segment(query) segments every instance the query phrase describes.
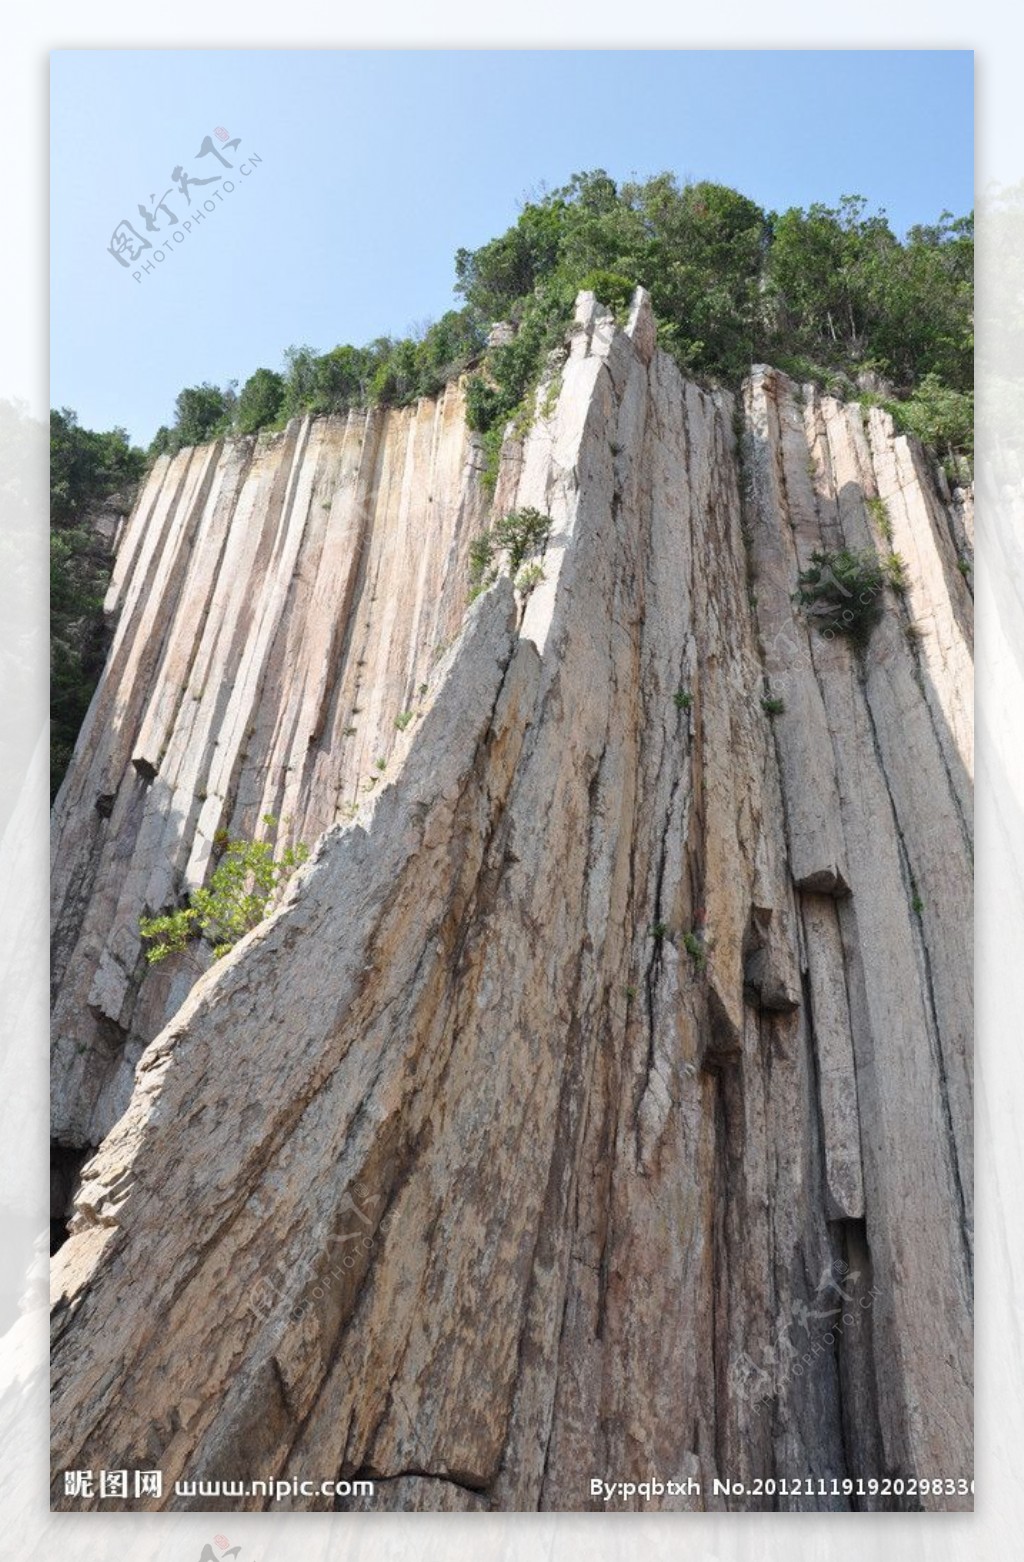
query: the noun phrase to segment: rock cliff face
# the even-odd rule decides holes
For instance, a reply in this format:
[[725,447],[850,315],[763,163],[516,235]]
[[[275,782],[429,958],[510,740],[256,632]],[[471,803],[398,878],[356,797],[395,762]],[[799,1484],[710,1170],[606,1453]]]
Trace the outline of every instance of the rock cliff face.
[[[174,1495],[174,1480],[373,1478],[373,1509],[588,1509],[592,1478],[678,1482],[648,1507],[970,1507],[970,1495],[843,1495],[843,1477],[972,1477],[969,503],[938,488],[923,454],[889,422],[759,369],[739,402],[689,386],[656,343],[647,297],[639,293],[626,331],[582,294],[570,353],[524,442],[506,444],[493,511],[534,506],[553,519],[539,581],[527,596],[502,577],[465,613],[468,548],[488,516],[458,387],[414,410],[294,423],[285,434],[186,451],[156,466],[122,540],[112,592],[116,641],[56,813],[55,1137],[62,1146],[93,1146],[54,1276],[54,1469],[133,1465],[164,1471],[164,1496],[129,1506],[261,1508],[266,1498]],[[204,975],[182,958],[144,974],[137,920],[204,879],[219,830],[251,834],[266,811],[317,848],[276,913]],[[817,632],[793,595],[813,552],[846,546],[906,560],[906,594],[891,592],[865,652]],[[713,1477],[804,1481],[795,1495],[715,1496]]]

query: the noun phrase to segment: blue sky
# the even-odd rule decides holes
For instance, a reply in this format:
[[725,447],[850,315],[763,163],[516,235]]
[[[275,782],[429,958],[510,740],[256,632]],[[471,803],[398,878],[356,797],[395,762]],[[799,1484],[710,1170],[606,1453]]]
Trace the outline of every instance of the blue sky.
[[[173,415],[174,395],[186,384],[243,380],[261,365],[277,368],[289,343],[327,347],[405,331],[451,308],[455,250],[481,244],[514,221],[523,197],[600,166],[617,178],[661,172],[731,184],[770,210],[858,193],[886,211],[895,230],[973,206],[973,60],[970,52],[278,51],[75,50],[51,55],[51,405],[74,407],[86,427],[124,426],[142,444]],[[114,228],[125,217],[145,236],[138,206],[168,191],[183,239],[140,283],[107,252]],[[189,178],[229,179],[236,186],[186,235],[187,201],[170,176],[179,165]],[[240,145],[221,153],[232,163],[258,153],[245,179],[198,150],[218,126]],[[170,221],[158,211],[154,245],[171,237]],[[218,192],[217,184],[187,188],[194,204]]]

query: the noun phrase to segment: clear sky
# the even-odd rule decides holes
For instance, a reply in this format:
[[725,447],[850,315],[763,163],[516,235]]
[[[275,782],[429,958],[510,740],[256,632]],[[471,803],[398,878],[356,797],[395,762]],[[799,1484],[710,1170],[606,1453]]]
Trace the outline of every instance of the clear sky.
[[[973,56],[968,52],[215,51],[74,50],[51,55],[51,405],[73,407],[86,427],[124,426],[142,444],[173,417],[174,397],[184,385],[245,379],[260,365],[277,368],[289,343],[320,349],[406,331],[453,306],[454,251],[482,243],[513,223],[524,195],[565,182],[574,171],[603,167],[616,178],[662,172],[726,183],[774,211],[857,192],[887,212],[895,231],[973,206]],[[182,238],[158,266],[152,253],[123,268],[107,250],[123,218],[155,246],[172,242],[172,226],[155,204],[165,192]],[[232,181],[234,190],[187,184],[193,207],[219,193],[212,211],[185,233],[189,205],[171,175],[179,167],[187,178]],[[237,147],[213,141],[231,168],[199,149],[220,128]],[[155,230],[147,234],[139,203],[152,211]],[[155,270],[132,279],[147,259]]]

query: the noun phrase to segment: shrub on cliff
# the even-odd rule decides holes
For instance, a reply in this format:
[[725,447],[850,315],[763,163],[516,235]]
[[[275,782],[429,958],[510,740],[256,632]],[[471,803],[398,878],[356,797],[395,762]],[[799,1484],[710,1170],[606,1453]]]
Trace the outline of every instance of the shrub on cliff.
[[804,606],[819,632],[829,638],[839,633],[860,649],[866,645],[884,610],[884,588],[887,582],[886,568],[874,553],[841,549],[834,551],[817,551],[811,554],[811,563],[799,576],[798,601]]
[[[223,856],[207,886],[192,891],[188,905],[174,912],[140,920],[140,933],[150,944],[145,956],[151,965],[186,948],[190,941],[201,936],[211,943],[215,960],[225,954],[245,935],[262,921],[274,896],[310,854],[305,844],[286,849],[276,861],[271,842],[238,839],[226,842]],[[277,822],[273,815],[264,815],[263,823],[272,830]]]
[[517,584],[517,588],[528,594],[544,575],[537,565],[537,572],[526,573],[519,567],[544,549],[553,524],[552,518],[533,507],[525,508],[507,513],[472,541],[469,552],[471,601],[497,579],[499,571],[494,561],[497,554],[505,553],[507,561],[507,572]]

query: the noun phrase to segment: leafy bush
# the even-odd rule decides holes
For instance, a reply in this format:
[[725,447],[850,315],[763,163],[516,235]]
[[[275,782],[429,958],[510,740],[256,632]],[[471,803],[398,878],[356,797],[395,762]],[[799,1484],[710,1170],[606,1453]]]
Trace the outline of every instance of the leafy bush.
[[936,374],[928,373],[907,401],[890,403],[889,408],[899,429],[914,435],[941,455],[954,458],[962,454],[969,459],[973,457],[974,393],[958,391],[943,384]]
[[471,542],[469,553],[469,570],[471,586],[475,595],[488,586],[497,578],[497,571],[492,566],[494,548],[491,531],[486,530]]
[[840,633],[860,649],[867,645],[872,631],[880,620],[884,609],[884,588],[887,577],[885,568],[874,553],[842,550],[813,552],[809,567],[799,575],[798,601],[805,607],[820,633],[830,638]]
[[691,931],[683,934],[682,939],[683,946],[691,957],[697,970],[703,970],[707,963],[707,953],[706,948],[700,937],[696,932]]
[[467,425],[471,431],[485,433],[494,425],[500,415],[502,402],[501,393],[497,386],[489,383],[480,375],[473,375],[467,381],[465,392],[466,414]]
[[261,367],[246,382],[239,396],[235,416],[235,430],[241,434],[248,434],[275,423],[281,412],[285,397],[285,381],[282,375]]
[[[186,907],[155,918],[140,918],[140,931],[144,939],[153,941],[145,956],[149,963],[156,964],[172,953],[184,950],[192,939],[203,937],[213,944],[214,959],[220,958],[264,919],[272,899],[309,855],[309,848],[303,844],[285,850],[275,862],[271,842],[236,840],[226,842],[223,856],[206,887],[193,890]],[[278,821],[271,815],[265,815],[262,823],[272,830]]]
[[616,273],[603,270],[593,270],[580,279],[580,288],[593,292],[600,303],[612,309],[619,323],[625,324],[637,284],[628,278]]
[[469,552],[470,586],[470,603],[497,578],[500,571],[494,561],[497,553],[507,554],[507,572],[518,583],[520,577],[528,579],[528,591],[544,576],[539,564],[529,568],[541,571],[535,578],[519,568],[530,556],[544,550],[553,523],[552,518],[533,507],[526,507],[517,511],[509,512],[472,541]]
[[509,572],[514,576],[525,559],[544,548],[553,523],[552,518],[533,507],[527,507],[517,511],[510,512],[495,522],[491,532],[493,543],[496,548],[507,552]]
[[545,578],[545,573],[540,563],[534,562],[521,569],[515,579],[515,588],[524,598],[529,596],[532,592]]

